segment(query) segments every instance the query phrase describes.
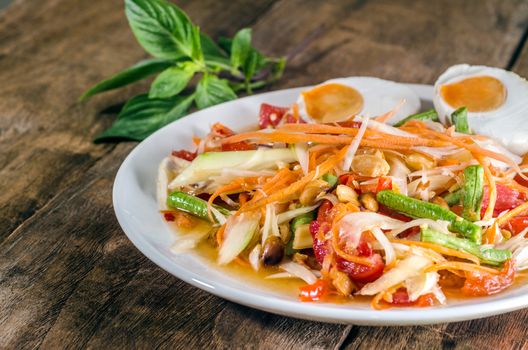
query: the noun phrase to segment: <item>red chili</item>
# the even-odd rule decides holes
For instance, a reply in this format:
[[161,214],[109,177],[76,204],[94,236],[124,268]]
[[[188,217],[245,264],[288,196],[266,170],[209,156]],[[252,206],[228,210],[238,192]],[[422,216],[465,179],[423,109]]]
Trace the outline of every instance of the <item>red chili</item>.
[[164,217],[165,220],[169,222],[175,221],[175,217],[174,214],[170,213],[163,213]]
[[179,150],[177,151],[172,151],[172,156],[183,159],[188,161],[192,161],[196,158],[197,154],[196,152],[190,152],[186,150]]
[[509,222],[503,227],[507,229],[514,235],[518,234],[528,227],[528,216],[519,216],[511,219],[510,218]]
[[290,108],[274,106],[266,103],[262,103],[260,108],[259,117],[259,128],[264,129],[269,127],[273,128],[277,126],[289,109]]
[[319,280],[312,284],[303,286],[299,288],[299,297],[301,301],[306,302],[318,301],[322,300],[329,295],[330,291],[329,284],[326,280]]

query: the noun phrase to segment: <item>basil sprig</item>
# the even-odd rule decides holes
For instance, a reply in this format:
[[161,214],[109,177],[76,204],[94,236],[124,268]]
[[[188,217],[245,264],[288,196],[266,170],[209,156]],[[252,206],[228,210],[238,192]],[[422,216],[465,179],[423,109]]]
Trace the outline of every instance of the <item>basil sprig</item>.
[[132,140],[142,140],[161,127],[186,115],[193,105],[200,109],[234,99],[239,91],[251,92],[275,81],[281,77],[285,66],[285,59],[267,57],[251,45],[251,29],[245,28],[239,31],[232,39],[220,38],[218,44],[200,30],[179,7],[164,0],[125,0],[125,12],[131,28],[138,42],[153,58],[142,61],[93,86],[82,95],[81,101],[96,94],[125,86],[159,73],[152,83],[148,93],[134,97],[125,104],[112,126],[96,138],[96,142],[127,139]]

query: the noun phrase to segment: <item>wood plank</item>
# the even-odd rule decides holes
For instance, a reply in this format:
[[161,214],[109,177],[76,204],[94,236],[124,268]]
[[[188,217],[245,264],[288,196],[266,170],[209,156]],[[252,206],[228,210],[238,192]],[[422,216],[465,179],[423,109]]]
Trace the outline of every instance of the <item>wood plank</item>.
[[[419,348],[431,343],[431,348],[479,347],[512,345],[522,347],[519,339],[525,339],[526,311],[484,320],[437,326],[400,328],[348,327],[294,320],[242,307],[207,294],[172,277],[148,261],[130,244],[117,225],[111,206],[111,186],[116,169],[130,149],[131,145],[93,146],[89,140],[111,121],[97,112],[119,101],[145,86],[97,97],[90,104],[78,105],[72,103],[85,87],[143,56],[126,29],[120,6],[105,1],[93,2],[88,6],[82,2],[51,0],[31,4],[31,11],[17,2],[0,21],[0,61],[14,69],[0,72],[0,81],[11,81],[23,75],[8,88],[0,86],[0,142],[6,152],[0,155],[1,175],[9,180],[0,189],[11,194],[0,198],[0,205],[18,200],[23,203],[13,209],[9,206],[0,207],[0,216],[12,229],[26,218],[30,217],[0,245],[0,323],[2,348],[35,347],[149,347],[226,348],[249,347],[333,348],[351,331],[343,344],[350,348]],[[469,48],[455,47],[464,59],[477,60],[485,54],[493,64],[505,65],[517,39],[526,3],[493,1],[472,3],[444,2],[428,10],[424,5],[407,2],[329,2],[288,0],[272,4],[268,2],[184,2],[180,3],[207,32],[231,34],[246,23],[255,23],[255,39],[258,46],[275,55],[297,52],[282,82],[273,88],[312,83],[338,75],[369,73],[390,78],[430,82],[439,71],[459,57],[451,51],[450,40],[457,30],[466,31],[464,44],[484,32],[494,40],[506,36],[496,46],[471,44]],[[448,24],[456,27],[444,32],[445,17],[466,20],[458,11],[468,14],[471,9],[477,15],[471,26],[449,19]],[[16,23],[42,24],[42,33],[34,33]],[[439,39],[437,46],[422,39],[420,31],[433,31],[429,38]],[[34,168],[42,170],[51,164],[56,168],[41,175]],[[88,33],[75,29],[78,23],[87,26]],[[34,39],[41,39],[47,47],[34,46]],[[405,41],[398,33],[412,33],[417,32]],[[60,21],[53,17],[51,9],[58,12]],[[267,12],[259,21],[257,13],[261,11]],[[64,29],[69,28],[69,35],[59,35]],[[26,71],[34,75],[34,79],[25,76]]]
[[[458,63],[482,64],[505,67],[523,32],[527,20],[528,6],[527,1],[448,1],[420,2],[406,0],[402,1],[362,1],[334,3],[318,6],[309,1],[293,1],[283,2],[273,10],[278,11],[285,7],[284,13],[295,13],[295,16],[266,16],[255,25],[256,42],[261,47],[269,47],[269,38],[273,37],[270,51],[274,54],[282,54],[285,49],[298,50],[298,45],[303,47],[302,53],[295,56],[288,66],[285,78],[275,87],[290,87],[317,83],[323,80],[341,76],[360,75],[369,75],[394,80],[418,83],[433,83],[438,75],[449,66]],[[283,35],[283,27],[288,32],[296,35]]]

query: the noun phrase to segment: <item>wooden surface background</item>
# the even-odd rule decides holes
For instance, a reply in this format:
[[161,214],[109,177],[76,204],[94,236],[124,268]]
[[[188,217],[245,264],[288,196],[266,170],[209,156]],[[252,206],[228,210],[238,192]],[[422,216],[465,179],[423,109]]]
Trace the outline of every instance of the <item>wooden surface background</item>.
[[[117,105],[148,86],[143,84],[99,96],[82,105],[76,102],[81,92],[94,83],[146,56],[128,29],[121,0],[16,0],[0,13],[0,348],[179,348],[396,349],[517,349],[528,348],[528,310],[467,322],[416,327],[367,327],[324,324],[282,317],[246,308],[205,293],[164,272],[140,254],[127,239],[116,222],[111,202],[111,189],[116,170],[135,143],[93,145],[91,139],[111,124]],[[268,54],[291,57],[284,77],[273,89],[316,83],[329,78],[352,75],[371,75],[405,82],[430,83],[448,66],[463,62],[505,67],[528,77],[528,49],[525,45],[528,26],[528,1],[475,0],[471,1],[366,1],[264,0],[254,1],[182,0],[177,2],[210,36],[231,35],[244,26],[254,27],[254,44]]]

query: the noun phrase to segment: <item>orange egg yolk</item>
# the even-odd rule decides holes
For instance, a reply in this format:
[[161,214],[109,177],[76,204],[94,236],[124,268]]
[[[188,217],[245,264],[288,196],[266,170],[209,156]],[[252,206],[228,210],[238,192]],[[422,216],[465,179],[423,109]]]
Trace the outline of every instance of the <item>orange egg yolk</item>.
[[348,119],[357,114],[363,109],[363,97],[356,89],[342,84],[331,83],[316,87],[308,91],[302,93],[306,107],[307,114],[313,119],[317,121],[326,123],[342,121]]
[[490,76],[479,76],[464,79],[458,82],[441,86],[440,93],[444,101],[454,108],[457,108],[465,106],[469,112],[484,112],[494,110],[501,106],[505,101],[507,93],[506,89],[502,82],[495,78]]

